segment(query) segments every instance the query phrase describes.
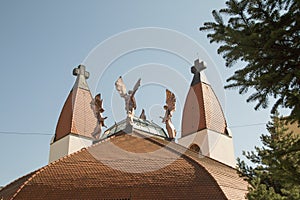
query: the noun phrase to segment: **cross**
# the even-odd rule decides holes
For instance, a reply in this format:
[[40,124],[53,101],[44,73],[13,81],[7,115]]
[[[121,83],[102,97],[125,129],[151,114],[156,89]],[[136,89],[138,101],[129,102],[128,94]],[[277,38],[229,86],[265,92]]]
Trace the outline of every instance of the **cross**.
[[85,79],[88,79],[89,77],[89,71],[88,73],[85,69],[85,66],[83,65],[79,65],[78,67],[73,69],[73,75],[75,76],[79,76],[81,75],[85,77]]
[[193,74],[198,73],[199,73],[203,70],[207,68],[206,67],[203,61],[199,62],[199,59],[198,59],[194,61],[194,66],[192,68],[192,73],[195,73]]
[[199,62],[199,59],[198,59],[194,61],[194,66],[191,67],[191,71],[194,75],[191,85],[192,86],[197,84],[201,82],[201,78],[200,73],[202,70],[206,69],[206,67],[203,61]]

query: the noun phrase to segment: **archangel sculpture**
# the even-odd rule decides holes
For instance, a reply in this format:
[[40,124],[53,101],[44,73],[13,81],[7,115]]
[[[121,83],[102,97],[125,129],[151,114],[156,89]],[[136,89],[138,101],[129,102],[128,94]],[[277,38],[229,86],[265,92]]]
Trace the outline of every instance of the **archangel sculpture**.
[[135,85],[133,89],[134,90],[129,90],[127,94],[126,87],[121,76],[120,76],[116,82],[115,83],[116,90],[117,90],[122,98],[124,98],[125,102],[125,109],[127,113],[127,120],[126,118],[127,125],[133,125],[133,122],[134,112],[136,108],[136,103],[135,98],[134,96],[140,85],[141,79],[138,80]]
[[102,131],[102,127],[106,127],[105,123],[104,125],[104,120],[108,118],[107,117],[103,117],[102,114],[105,110],[103,108],[103,99],[101,99],[101,94],[97,94],[93,100],[91,105],[92,105],[93,110],[98,122],[93,134],[93,136],[95,139],[99,139],[101,135]]
[[176,107],[176,98],[174,94],[175,93],[173,93],[167,89],[166,90],[166,105],[164,105],[165,112],[165,116],[162,118],[162,122],[166,124],[166,128],[170,139],[171,137],[172,139],[176,137],[176,131],[171,119]]

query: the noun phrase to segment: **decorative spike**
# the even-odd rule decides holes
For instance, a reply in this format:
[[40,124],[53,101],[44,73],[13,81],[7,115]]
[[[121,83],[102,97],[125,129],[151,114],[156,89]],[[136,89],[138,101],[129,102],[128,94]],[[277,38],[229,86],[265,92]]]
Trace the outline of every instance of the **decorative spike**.
[[145,110],[143,108],[142,111],[139,117],[141,119],[146,120]]

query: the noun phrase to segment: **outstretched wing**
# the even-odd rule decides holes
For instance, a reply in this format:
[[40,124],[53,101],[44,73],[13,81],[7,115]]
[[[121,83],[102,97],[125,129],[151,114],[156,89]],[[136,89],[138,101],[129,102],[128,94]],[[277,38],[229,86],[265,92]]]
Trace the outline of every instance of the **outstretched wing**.
[[125,96],[127,91],[126,92],[126,87],[121,76],[120,76],[115,83],[116,90],[118,91],[121,97],[124,97]]
[[137,91],[139,87],[141,82],[141,77],[136,83],[132,91],[133,91],[132,94],[133,97],[136,91]]
[[169,112],[175,111],[176,105],[176,98],[174,94],[175,93],[173,93],[167,89],[166,90],[166,104],[165,109],[171,111]]
[[100,93],[96,95],[94,101],[95,106],[95,110],[102,113],[103,111],[104,113],[103,104],[103,99],[101,99],[101,94]]

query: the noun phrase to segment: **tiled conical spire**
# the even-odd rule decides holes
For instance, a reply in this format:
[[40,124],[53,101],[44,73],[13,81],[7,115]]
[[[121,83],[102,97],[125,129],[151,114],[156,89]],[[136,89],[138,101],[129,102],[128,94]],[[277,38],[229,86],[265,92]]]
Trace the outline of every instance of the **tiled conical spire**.
[[220,104],[217,97],[209,84],[201,80],[200,72],[206,68],[203,62],[200,63],[199,60],[196,60],[194,65],[191,69],[191,71],[194,75],[185,103],[183,112],[182,121],[182,132],[181,137],[183,137],[201,130],[207,129],[215,131],[219,133],[227,134],[226,121]]
[[86,81],[89,77],[89,73],[85,69],[85,65],[80,65],[73,70],[73,75],[77,77],[76,81],[64,105],[59,118],[56,129],[54,141],[56,141],[64,137],[69,134],[74,134],[86,137],[92,138],[92,134],[96,126],[97,121],[91,106],[92,96]]

